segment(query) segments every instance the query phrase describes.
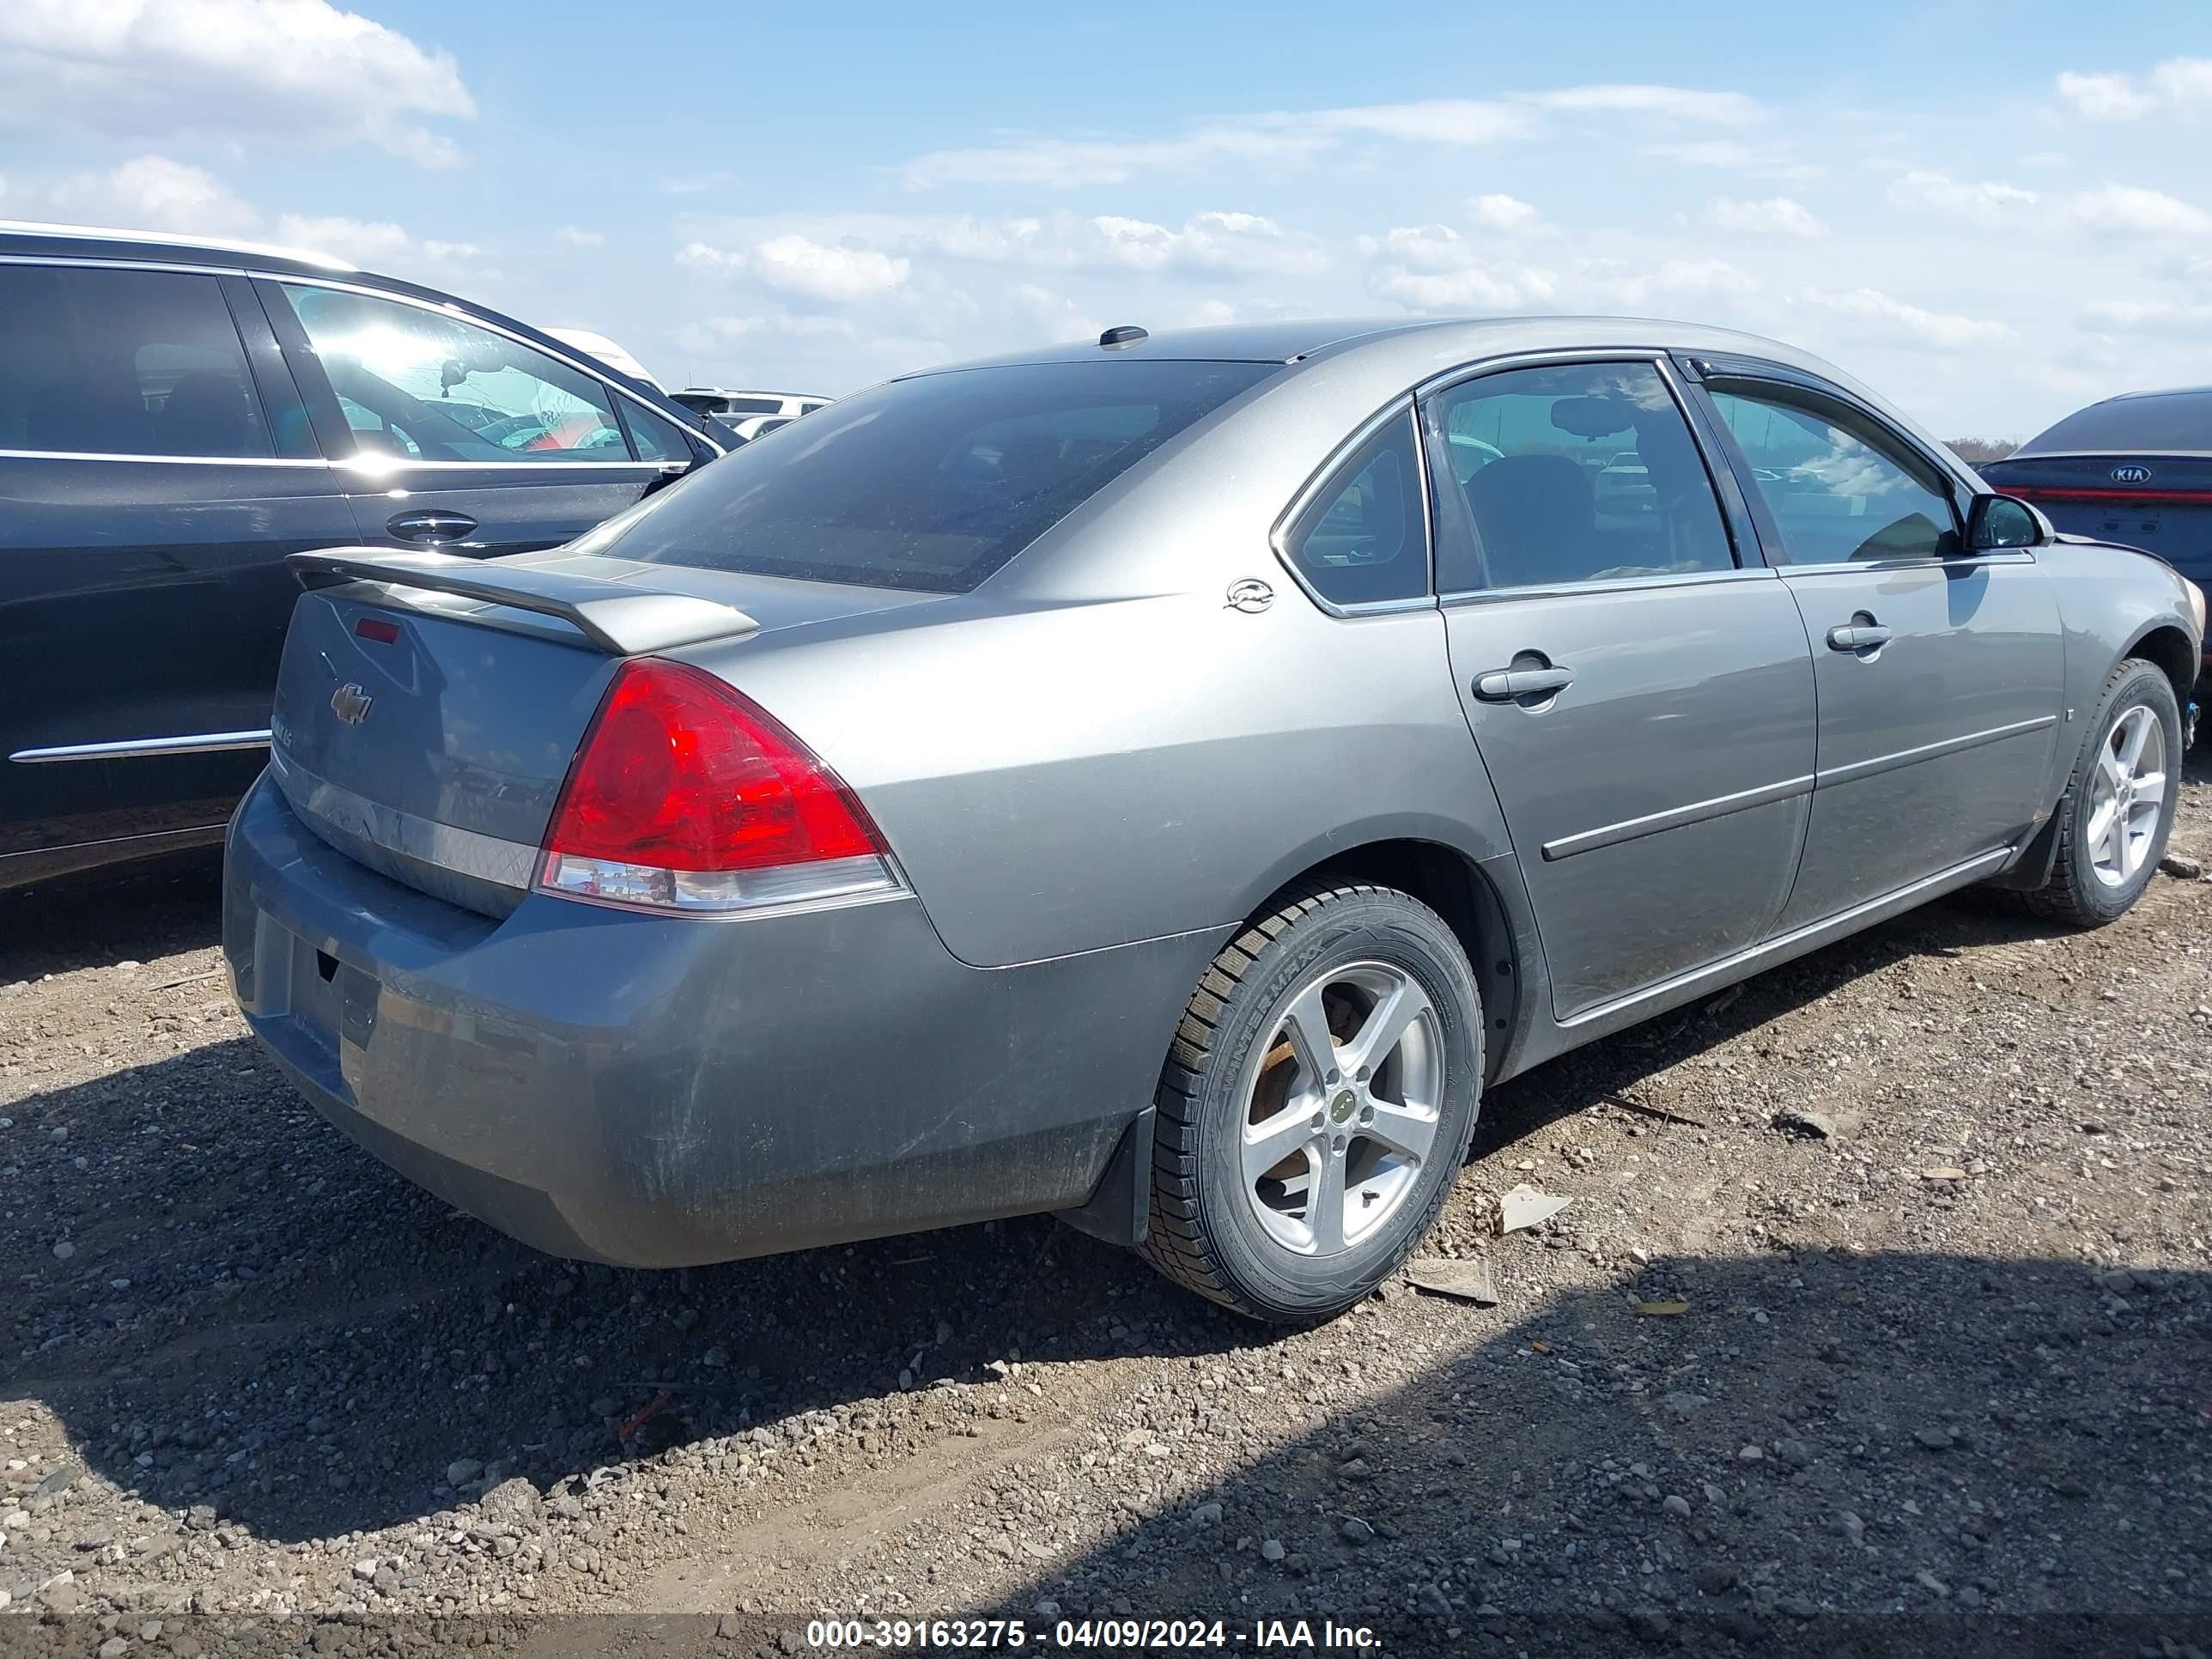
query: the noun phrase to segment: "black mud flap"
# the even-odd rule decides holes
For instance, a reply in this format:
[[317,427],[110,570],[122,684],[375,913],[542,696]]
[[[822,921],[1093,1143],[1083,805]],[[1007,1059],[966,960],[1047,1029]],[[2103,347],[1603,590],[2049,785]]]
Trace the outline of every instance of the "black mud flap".
[[1133,1246],[1143,1241],[1149,1230],[1150,1178],[1154,1142],[1155,1108],[1148,1104],[1125,1131],[1091,1198],[1080,1207],[1054,1212],[1057,1218],[1080,1231],[1113,1244]]
[[2048,884],[2055,862],[2061,813],[2054,811],[2011,866],[1983,884],[2002,890],[2036,891]]

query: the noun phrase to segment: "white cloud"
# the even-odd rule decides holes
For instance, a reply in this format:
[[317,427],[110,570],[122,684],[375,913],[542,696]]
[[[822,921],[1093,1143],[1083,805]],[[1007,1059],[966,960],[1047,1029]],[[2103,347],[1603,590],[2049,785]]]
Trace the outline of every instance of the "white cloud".
[[1467,204],[1472,220],[1480,227],[1505,234],[1526,234],[1540,228],[1541,222],[1540,212],[1534,205],[1507,194],[1482,194],[1471,198]]
[[1105,325],[1069,297],[1034,283],[1019,283],[1007,290],[1010,297],[1034,325],[1035,337],[1040,343],[1097,338]]
[[285,214],[277,220],[276,234],[279,242],[342,258],[360,266],[399,276],[417,277],[434,284],[477,283],[498,278],[501,273],[480,264],[485,251],[477,245],[464,241],[416,238],[396,222],[358,221],[343,216]]
[[1594,310],[1642,312],[1690,307],[1729,306],[1759,289],[1758,280],[1730,263],[1715,258],[1667,258],[1654,265],[1609,258],[1589,258],[1579,262],[1570,279],[1569,291],[1576,306]]
[[2160,301],[2105,301],[2085,306],[2081,317],[2086,326],[2113,332],[2170,337],[2198,337],[2212,333],[2212,303]]
[[2067,204],[2069,214],[2076,223],[2093,231],[2135,235],[2197,235],[2212,229],[2212,214],[2162,192],[2144,187],[2108,184],[2100,189],[2074,197]]
[[1532,124],[1523,112],[1504,104],[1464,100],[1440,100],[1418,102],[1324,110],[1307,117],[1267,117],[1266,120],[1309,124],[1324,132],[1369,133],[1414,143],[1468,145],[1491,144],[1526,136]]
[[847,302],[899,288],[905,283],[911,269],[910,262],[868,246],[825,246],[796,234],[766,240],[750,251],[750,266],[757,279],[772,287],[818,300]]
[[1165,137],[1084,137],[1018,138],[994,145],[933,151],[908,161],[898,171],[909,189],[928,189],[956,185],[1073,186],[1120,183],[1139,173],[1185,171],[1224,161],[1281,163],[1302,161],[1334,149],[1346,137],[1370,136],[1421,144],[1486,146],[1531,137],[1547,114],[1618,114],[1682,123],[1741,125],[1764,118],[1762,106],[1745,94],[1650,85],[1598,85],[1518,94],[1499,100],[1449,99],[1214,118]]
[[450,167],[461,158],[451,138],[418,123],[472,118],[475,106],[451,54],[427,50],[405,35],[321,0],[9,0],[0,10],[0,125],[125,137],[197,132],[325,143],[366,141],[423,166]]
[[1381,240],[1367,239],[1364,246],[1371,257],[1368,283],[1372,293],[1416,311],[1456,311],[1503,312],[1548,308],[1555,288],[1549,274],[1521,264],[1486,259],[1471,242],[1447,226],[1394,228]]
[[706,193],[735,183],[735,174],[726,170],[716,170],[698,174],[664,177],[659,182],[658,188],[665,194],[685,196]]
[[236,234],[252,230],[258,219],[253,208],[211,173],[158,155],[148,153],[101,172],[82,172],[20,191],[9,198],[11,216],[33,216],[72,222],[211,235]]
[[1260,117],[1243,125],[1217,125],[1198,128],[1176,137],[1158,139],[1034,139],[994,146],[936,151],[910,160],[899,171],[909,189],[927,189],[953,185],[1072,186],[1119,183],[1140,172],[1187,171],[1205,164],[1225,160],[1259,161],[1295,159],[1324,150],[1333,141],[1327,134],[1311,128],[1296,130],[1278,123],[1288,118]]
[[2033,191],[1996,181],[1962,182],[1929,170],[1909,171],[1891,184],[1887,198],[1893,206],[1928,210],[1982,225],[1998,223],[2038,204],[2039,197]]
[[[1194,215],[1178,231],[1137,219],[1100,215],[1086,222],[1103,244],[1108,263],[1142,270],[1176,270],[1223,274],[1312,272],[1326,268],[1328,258],[1309,239],[1290,239],[1273,220],[1249,213],[1211,211]],[[1072,251],[1078,264],[1089,264],[1088,249],[1079,243]]]
[[756,240],[748,248],[727,249],[695,239],[678,256],[678,264],[704,274],[745,277],[773,289],[835,303],[848,303],[902,289],[913,269],[909,258],[890,254],[854,234],[827,241],[793,230]]
[[2212,100],[2212,59],[2179,58],[2161,62],[2142,78],[2114,72],[2087,73],[2063,72],[2057,77],[2056,90],[2083,118],[2099,121],[2136,121],[2160,110],[2187,110]]
[[280,240],[367,265],[404,256],[414,246],[412,238],[398,224],[388,222],[362,222],[340,216],[286,214],[279,219],[277,232]]
[[1932,312],[1901,301],[1869,286],[1838,293],[1808,288],[1802,295],[1804,301],[1852,325],[1852,331],[1864,337],[1893,343],[1954,351],[2001,343],[2012,338],[2014,331],[2000,320]]
[[580,247],[597,247],[604,245],[606,240],[604,233],[599,230],[564,225],[554,233],[555,239],[571,246]]
[[2137,119],[2156,107],[2156,97],[2137,88],[2129,76],[2118,74],[2084,74],[2066,71],[2057,77],[2056,88],[2061,97],[2089,119],[2112,121]]
[[1712,92],[1647,84],[1605,84],[1566,88],[1530,95],[1528,101],[1540,108],[1557,111],[1620,112],[1654,116],[1678,121],[1722,125],[1745,125],[1763,119],[1765,112],[1756,100],[1745,94],[1731,91]]
[[1704,211],[1704,222],[1714,228],[1737,234],[1813,239],[1827,235],[1827,227],[1803,206],[1785,196],[1758,200],[1739,200],[1718,197],[1708,202]]

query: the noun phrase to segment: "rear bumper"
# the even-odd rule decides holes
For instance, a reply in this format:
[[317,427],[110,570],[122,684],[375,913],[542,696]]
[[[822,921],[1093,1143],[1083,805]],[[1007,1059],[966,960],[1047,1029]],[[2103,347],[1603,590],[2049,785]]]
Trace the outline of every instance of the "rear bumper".
[[636,1267],[688,1266],[983,1218],[1082,1206],[1124,1132],[1147,1104],[1177,1015],[1217,940],[1193,934],[1009,969],[973,969],[951,956],[913,898],[732,921],[653,917],[533,895],[503,921],[459,908],[366,870],[314,838],[264,779],[240,805],[227,841],[223,940],[239,1003],[252,1027],[322,1115],[410,1179],[501,1231],[552,1254]]

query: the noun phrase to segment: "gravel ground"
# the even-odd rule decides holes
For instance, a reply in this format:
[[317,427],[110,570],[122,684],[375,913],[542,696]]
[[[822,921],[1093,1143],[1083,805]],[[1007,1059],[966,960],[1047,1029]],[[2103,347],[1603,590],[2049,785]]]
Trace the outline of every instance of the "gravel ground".
[[[450,1639],[536,1650],[799,1651],[808,1620],[1019,1613],[1031,1620],[1202,1615],[1252,1646],[1266,1619],[1318,1650],[1330,1619],[1398,1651],[1594,1654],[1680,1643],[1703,1651],[2206,1652],[2212,1636],[2212,882],[2162,874],[2134,915],[2100,933],[2055,936],[1982,901],[1938,905],[1549,1066],[1497,1092],[1429,1255],[1487,1261],[1495,1307],[1398,1285],[1327,1328],[1271,1334],[1178,1294],[1125,1254],[1034,1219],[661,1276],[575,1267],[512,1244],[392,1176],[295,1100],[243,1031],[218,969],[212,865],[0,898],[0,1637],[102,1653],[398,1649]],[[2173,842],[2184,857],[2212,858],[2212,759],[2197,751]],[[1493,1237],[1498,1195],[1521,1182],[1574,1200],[1542,1228]]]

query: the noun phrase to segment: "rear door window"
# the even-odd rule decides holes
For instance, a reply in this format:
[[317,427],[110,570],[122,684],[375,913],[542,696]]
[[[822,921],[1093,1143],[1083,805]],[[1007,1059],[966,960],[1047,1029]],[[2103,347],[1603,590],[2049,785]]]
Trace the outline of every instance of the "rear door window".
[[1128,360],[1067,364],[1030,364],[947,372],[891,383],[821,410],[775,443],[746,444],[653,501],[620,532],[620,555],[647,562],[940,592],[969,591],[1129,468],[1275,369],[1272,364]]
[[1438,393],[1431,413],[1432,459],[1441,487],[1446,473],[1462,494],[1480,552],[1448,538],[1439,548],[1439,585],[1446,590],[1527,587],[1733,569],[1736,561],[1709,474],[1680,409],[1657,370],[1649,363],[1589,363],[1525,368],[1477,376]]
[[603,384],[526,345],[450,315],[376,296],[291,283],[283,287],[365,454],[448,462],[528,462],[629,461],[633,458]]
[[216,277],[185,272],[0,264],[0,448],[85,454],[229,459],[264,459],[276,453],[239,335]]

